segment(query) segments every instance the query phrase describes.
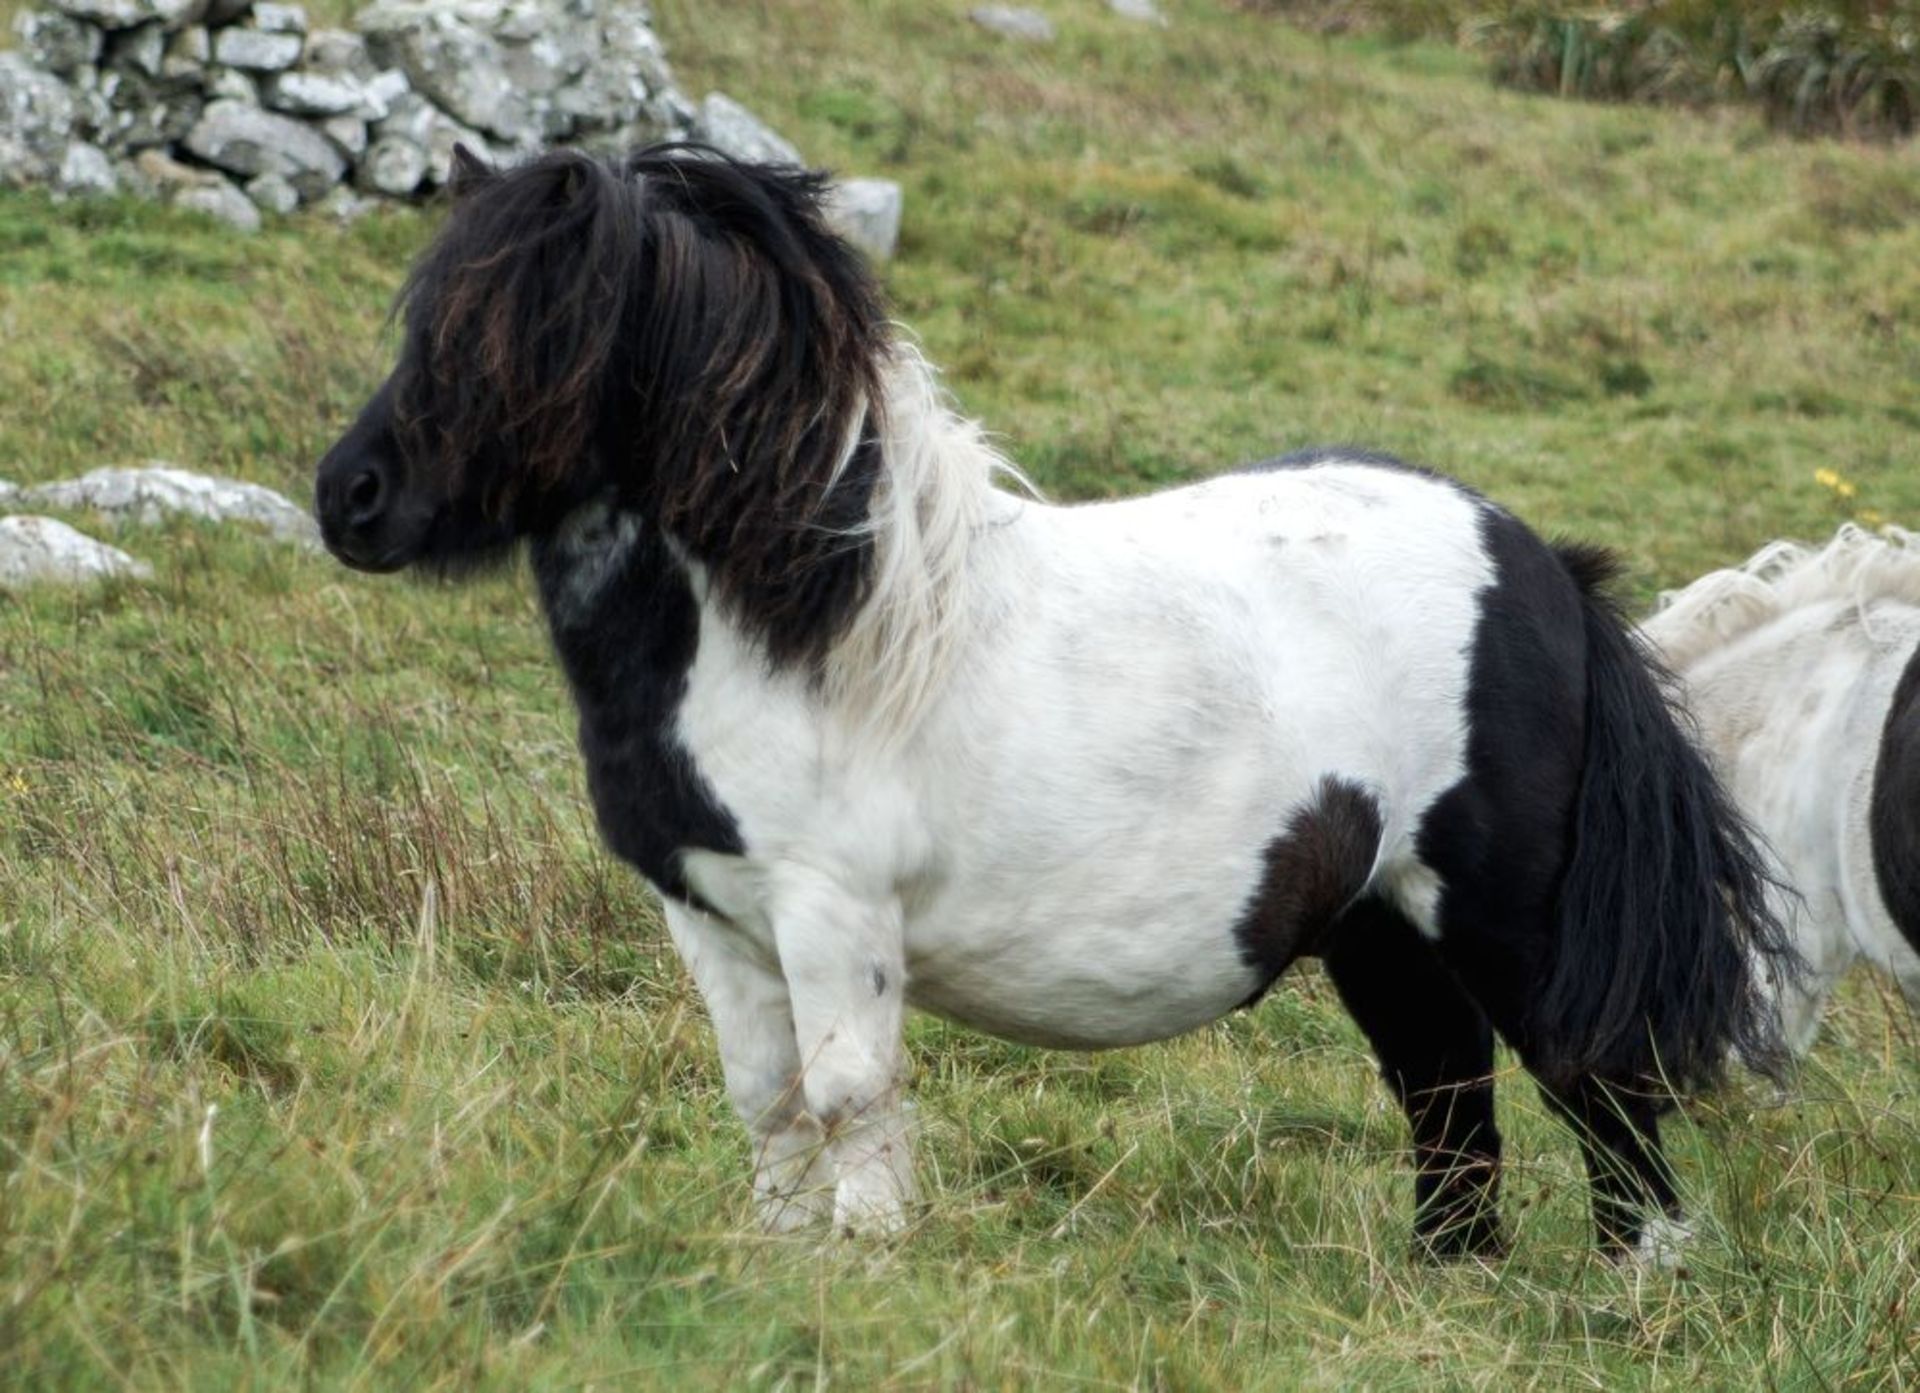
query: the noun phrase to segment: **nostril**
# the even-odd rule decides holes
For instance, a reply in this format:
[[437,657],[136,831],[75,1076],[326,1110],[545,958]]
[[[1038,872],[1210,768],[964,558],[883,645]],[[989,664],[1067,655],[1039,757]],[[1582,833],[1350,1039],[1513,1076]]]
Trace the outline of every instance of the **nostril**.
[[383,479],[377,470],[367,469],[355,476],[348,485],[345,497],[348,517],[351,524],[362,525],[376,518],[382,509],[384,490]]

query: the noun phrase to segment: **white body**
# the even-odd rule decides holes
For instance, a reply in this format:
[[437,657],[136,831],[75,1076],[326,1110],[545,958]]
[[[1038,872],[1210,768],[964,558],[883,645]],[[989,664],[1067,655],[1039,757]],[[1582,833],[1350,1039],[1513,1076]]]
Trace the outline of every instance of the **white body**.
[[1849,526],[1822,552],[1775,543],[1737,570],[1713,573],[1670,597],[1644,627],[1686,685],[1688,701],[1729,793],[1774,850],[1785,882],[1798,894],[1780,907],[1811,970],[1803,985],[1778,996],[1787,1041],[1797,1053],[1811,1047],[1826,1000],[1840,977],[1862,957],[1895,974],[1909,1002],[1920,1008],[1920,960],[1890,915],[1875,876],[1868,818],[1878,746],[1898,681],[1920,640],[1920,556],[1899,537],[1876,538]]
[[[887,415],[895,494],[876,505],[877,609],[844,642],[869,648],[860,666],[908,676],[875,689],[773,673],[694,576],[702,614],[699,644],[675,733],[739,828],[746,855],[688,854],[685,879],[711,913],[670,903],[667,922],[711,1008],[733,1098],[757,1137],[757,1186],[776,1225],[807,1217],[837,1192],[836,1220],[896,1222],[911,1179],[898,1105],[903,1007],[912,1004],[1015,1040],[1079,1047],[1119,1046],[1173,1035],[1222,1016],[1266,984],[1234,934],[1261,883],[1263,850],[1329,773],[1362,784],[1380,806],[1383,836],[1367,888],[1392,898],[1430,935],[1440,886],[1411,844],[1423,813],[1465,771],[1468,667],[1480,593],[1495,576],[1480,539],[1477,503],[1453,486],[1414,473],[1338,463],[1238,475],[1133,502],[1054,508],[993,489],[994,456],[934,395],[917,359],[906,356]],[[909,601],[939,614],[937,650],[868,656],[888,644],[885,606]],[[887,587],[898,550],[923,549],[903,574],[938,576],[938,594],[901,597]]]

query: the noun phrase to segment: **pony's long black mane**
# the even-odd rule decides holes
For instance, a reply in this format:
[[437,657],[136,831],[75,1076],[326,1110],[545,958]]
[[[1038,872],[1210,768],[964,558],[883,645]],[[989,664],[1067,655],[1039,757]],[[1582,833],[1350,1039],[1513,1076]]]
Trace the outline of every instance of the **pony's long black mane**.
[[718,592],[777,663],[817,659],[863,601],[871,580],[871,540],[864,531],[881,468],[879,387],[889,339],[881,295],[858,254],[827,228],[821,213],[825,176],[797,169],[740,164],[701,146],[663,144],[611,161],[563,150],[501,173],[462,163],[446,228],[414,268],[397,302],[406,326],[395,386],[396,430],[410,471],[425,471],[444,496],[464,502],[453,525],[501,537],[540,535],[585,501],[606,500],[636,512],[706,567]]

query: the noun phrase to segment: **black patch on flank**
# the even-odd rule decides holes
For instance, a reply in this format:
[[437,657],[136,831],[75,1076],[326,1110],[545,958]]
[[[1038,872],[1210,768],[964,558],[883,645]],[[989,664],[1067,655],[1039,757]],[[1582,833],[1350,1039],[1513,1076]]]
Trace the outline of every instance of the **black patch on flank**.
[[1234,929],[1243,959],[1260,971],[1270,985],[1298,956],[1316,951],[1326,931],[1364,890],[1377,856],[1383,824],[1377,801],[1361,784],[1330,774],[1321,779],[1309,801],[1291,814],[1284,831],[1270,841],[1264,851],[1262,878]]
[[1910,943],[1920,950],[1920,652],[1917,648],[1904,669],[1883,726],[1873,780],[1869,816],[1870,840],[1876,881],[1892,918]]
[[877,997],[884,995],[887,989],[888,981],[885,973],[879,963],[871,964],[871,978],[874,994]]
[[687,575],[655,531],[641,526],[590,602],[582,608],[569,592],[575,565],[564,544],[540,538],[532,547],[533,568],[547,613],[554,646],[571,685],[579,713],[579,741],[601,830],[612,850],[634,866],[664,894],[698,905],[682,875],[681,855],[692,848],[739,855],[745,848],[733,816],[718,800],[671,728],[698,646],[698,609]]

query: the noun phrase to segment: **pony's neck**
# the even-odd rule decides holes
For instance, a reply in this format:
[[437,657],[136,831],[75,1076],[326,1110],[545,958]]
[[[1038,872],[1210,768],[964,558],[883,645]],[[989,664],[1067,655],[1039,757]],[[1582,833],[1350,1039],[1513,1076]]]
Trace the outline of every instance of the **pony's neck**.
[[897,344],[883,375],[882,398],[875,413],[885,463],[867,523],[873,553],[869,593],[844,634],[828,653],[823,676],[826,696],[844,718],[857,722],[866,736],[885,741],[910,734],[941,687],[970,630],[968,559],[975,535],[1001,496],[993,486],[996,475],[1026,484],[1015,468],[987,443],[977,425],[954,411],[929,365],[912,345]]

